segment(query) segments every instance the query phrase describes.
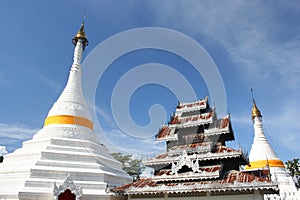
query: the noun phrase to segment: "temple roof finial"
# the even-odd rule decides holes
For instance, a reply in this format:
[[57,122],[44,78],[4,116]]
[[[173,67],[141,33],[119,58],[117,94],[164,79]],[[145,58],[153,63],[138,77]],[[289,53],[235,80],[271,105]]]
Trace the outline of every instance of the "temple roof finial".
[[72,42],[75,46],[80,38],[81,39],[83,44],[83,48],[84,50],[85,46],[87,46],[89,42],[88,41],[86,37],[86,35],[84,29],[84,19],[79,30],[72,40]]
[[262,117],[260,110],[258,109],[254,98],[253,95],[253,91],[251,87],[252,100],[253,100],[252,115],[252,120],[256,117]]
[[262,117],[260,110],[257,108],[254,98],[253,100],[252,115],[252,119],[254,119],[256,117]]

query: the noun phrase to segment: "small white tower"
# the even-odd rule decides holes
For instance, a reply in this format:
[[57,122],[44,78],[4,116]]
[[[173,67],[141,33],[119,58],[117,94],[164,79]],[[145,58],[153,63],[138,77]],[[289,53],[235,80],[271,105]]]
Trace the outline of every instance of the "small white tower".
[[254,131],[254,139],[250,153],[249,157],[250,163],[250,165],[246,166],[246,169],[258,169],[263,168],[267,166],[271,167],[284,168],[285,168],[283,163],[279,158],[273,149],[265,136],[263,128],[262,120],[262,116],[261,113],[257,107],[255,101],[253,100],[252,116]]
[[81,81],[81,65],[82,53],[88,43],[84,30],[84,23],[72,41],[75,46],[74,55],[74,60],[70,72],[67,84],[59,97],[50,110],[44,124],[44,127],[33,136],[33,139],[23,142],[22,148],[16,150],[12,153],[6,155],[4,161],[0,166],[0,199],[45,200],[61,199],[61,196],[73,195],[72,199],[109,199],[108,188],[124,184],[132,181],[131,177],[122,169],[122,165],[111,156],[107,148],[101,144],[93,130],[93,123],[85,100],[82,92]]
[[281,161],[268,141],[264,133],[262,121],[262,116],[260,111],[257,107],[256,103],[253,99],[252,117],[254,130],[254,138],[249,157],[250,164],[246,166],[246,170],[251,171],[260,169],[269,168],[270,170],[272,180],[278,183],[278,186],[280,190],[280,196],[284,196],[285,198],[290,199],[294,199],[294,197],[288,198],[287,195],[292,195],[296,193],[297,191],[295,184],[285,167],[283,162]]

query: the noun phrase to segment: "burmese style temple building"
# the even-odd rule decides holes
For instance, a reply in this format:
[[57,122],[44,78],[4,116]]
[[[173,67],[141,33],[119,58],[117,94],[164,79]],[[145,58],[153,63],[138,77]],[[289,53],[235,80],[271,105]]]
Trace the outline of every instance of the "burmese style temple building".
[[161,127],[156,137],[157,142],[166,142],[166,151],[150,159],[144,161],[144,165],[154,169],[154,175],[150,178],[142,178],[134,182],[128,174],[122,169],[122,165],[111,156],[107,148],[100,143],[93,129],[93,123],[81,88],[81,67],[82,53],[88,44],[83,23],[80,29],[72,41],[75,46],[73,62],[67,83],[61,94],[50,110],[44,122],[44,127],[35,134],[32,139],[24,142],[22,147],[4,156],[4,162],[0,164],[0,199],[21,200],[94,200],[112,199],[116,200],[137,199],[173,199],[192,200],[200,199],[219,200],[223,199],[256,200],[293,200],[300,199],[300,194],[286,168],[269,143],[264,134],[261,113],[253,100],[252,117],[254,129],[254,140],[249,156],[240,149],[229,148],[226,143],[234,140],[234,134],[229,116],[218,118],[215,108],[210,106],[207,97],[194,102],[184,103],[178,103],[174,114],[167,125]]
[[[291,177],[286,170],[284,164],[278,157],[270,145],[264,134],[262,125],[261,114],[253,100],[252,118],[254,123],[254,129],[255,135],[249,159],[247,155],[240,149],[236,150],[226,146],[226,142],[234,140],[234,136],[229,115],[220,119],[217,116],[215,107],[210,108],[207,97],[196,102],[184,103],[179,103],[174,114],[169,123],[161,128],[156,136],[156,140],[166,142],[166,152],[144,161],[146,166],[154,168],[154,176],[151,178],[141,179],[133,183],[114,189],[115,192],[126,196],[130,199],[154,199],[158,198],[171,199],[177,198],[184,199],[209,199],[213,200],[224,199],[300,199],[300,194],[297,190]],[[241,171],[241,167],[246,165],[246,169]]]

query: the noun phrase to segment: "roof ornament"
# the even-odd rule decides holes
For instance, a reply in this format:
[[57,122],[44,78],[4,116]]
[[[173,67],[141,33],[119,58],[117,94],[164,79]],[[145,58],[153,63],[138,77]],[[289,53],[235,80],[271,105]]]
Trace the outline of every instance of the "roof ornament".
[[72,40],[72,42],[76,47],[76,45],[79,39],[80,41],[81,39],[83,46],[83,51],[85,48],[89,43],[86,36],[84,29],[84,18],[83,21],[79,30]]
[[253,90],[251,87],[252,100],[253,100],[252,115],[252,119],[253,121],[255,117],[262,117],[260,110],[258,109],[253,95]]
[[59,196],[68,190],[76,196],[76,200],[79,200],[82,195],[82,186],[74,183],[72,178],[71,177],[69,173],[66,179],[61,185],[57,186],[55,182],[54,181],[53,191],[54,199],[57,200],[59,199]]
[[185,149],[182,154],[179,158],[179,161],[175,163],[173,159],[172,161],[172,165],[171,170],[172,170],[172,174],[176,174],[177,175],[179,170],[184,166],[191,168],[194,173],[201,172],[203,172],[200,169],[198,157],[196,155],[196,159],[195,160],[194,155],[189,156],[186,151]]

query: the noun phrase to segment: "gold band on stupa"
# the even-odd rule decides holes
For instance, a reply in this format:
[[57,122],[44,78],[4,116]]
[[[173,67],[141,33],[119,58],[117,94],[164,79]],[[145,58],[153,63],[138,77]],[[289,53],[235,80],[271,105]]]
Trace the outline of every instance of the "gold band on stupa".
[[53,116],[47,117],[44,123],[44,127],[45,126],[53,124],[65,124],[78,125],[86,127],[92,130],[93,130],[93,122],[88,119],[82,117],[67,115],[55,115],[57,116]]
[[251,162],[250,163],[249,165],[246,165],[246,170],[262,168],[267,167],[280,167],[284,168],[284,163],[280,160],[260,160]]

